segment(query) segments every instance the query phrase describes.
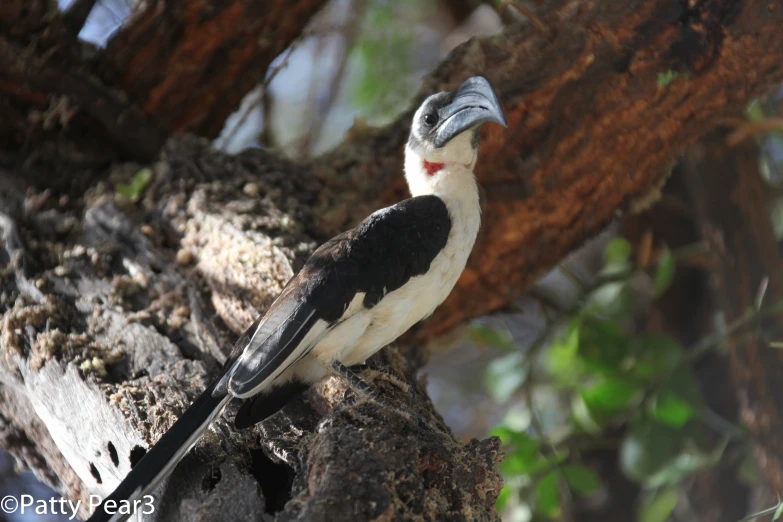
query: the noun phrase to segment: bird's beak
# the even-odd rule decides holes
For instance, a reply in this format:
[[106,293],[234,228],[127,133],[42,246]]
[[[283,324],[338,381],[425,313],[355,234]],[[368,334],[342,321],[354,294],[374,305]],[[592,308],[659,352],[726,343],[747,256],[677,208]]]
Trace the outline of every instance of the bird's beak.
[[499,123],[505,127],[507,126],[498,98],[488,81],[484,77],[476,76],[468,79],[458,88],[451,103],[439,110],[439,120],[442,122],[437,131],[435,138],[435,146],[440,149],[456,136],[474,126],[489,122]]

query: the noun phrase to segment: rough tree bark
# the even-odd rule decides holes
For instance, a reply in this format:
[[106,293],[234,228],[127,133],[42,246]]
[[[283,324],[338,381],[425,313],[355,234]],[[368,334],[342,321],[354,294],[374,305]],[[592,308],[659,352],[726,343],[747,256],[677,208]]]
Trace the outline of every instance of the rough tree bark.
[[[140,228],[99,189],[82,199],[64,202],[45,193],[19,193],[6,173],[0,180],[4,189],[2,225],[9,268],[2,273],[3,299],[0,441],[43,479],[68,495],[85,500],[88,494],[106,495],[205,385],[229,349],[217,329],[243,328],[270,303],[313,246],[302,225],[304,204],[318,188],[288,180],[272,156],[258,152],[231,158],[208,151],[206,144],[189,139],[174,141],[155,170],[156,185],[149,189],[143,204],[146,226]],[[238,432],[224,419],[176,470],[155,503],[157,520],[386,520],[494,519],[493,506],[502,484],[494,467],[500,457],[498,440],[458,442],[434,410],[405,360],[391,351],[385,355],[395,374],[367,373],[396,409],[362,401],[343,401],[345,387],[334,378],[300,401],[257,429]],[[242,194],[251,182],[261,196]],[[214,316],[227,318],[218,328],[211,323]],[[278,195],[291,206],[275,204]]]
[[[268,305],[317,241],[405,194],[399,173],[410,112],[386,129],[354,128],[343,146],[317,161],[293,163],[264,151],[224,157],[194,138],[174,137],[152,168],[156,179],[138,207],[112,203],[112,186],[140,168],[131,162],[108,171],[99,167],[118,157],[148,163],[172,131],[190,130],[211,136],[231,104],[215,94],[230,74],[238,74],[229,98],[237,100],[255,84],[237,72],[252,63],[258,76],[318,2],[202,1],[177,9],[152,1],[105,51],[88,59],[46,2],[10,2],[0,7],[0,112],[2,225],[9,268],[2,273],[2,351],[0,433],[6,445],[42,478],[73,498],[108,491],[195,395],[224,358],[226,344]],[[508,131],[490,130],[483,136],[479,178],[485,189],[484,227],[472,261],[452,298],[414,336],[418,342],[444,332],[471,317],[497,309],[524,291],[536,277],[609,222],[618,211],[650,202],[680,151],[783,77],[783,11],[762,0],[647,1],[552,0],[539,13],[549,28],[545,35],[529,27],[509,27],[503,36],[464,44],[427,78],[421,95],[453,86],[470,74],[484,74],[497,86],[510,123]],[[330,381],[261,427],[239,434],[222,421],[173,475],[157,508],[160,519],[395,520],[484,520],[497,518],[492,508],[501,483],[493,466],[499,457],[497,440],[461,444],[448,432],[418,384],[414,397],[396,377],[369,372],[400,410],[387,410],[370,403],[343,403],[340,381]],[[270,25],[243,17],[239,28],[226,23],[263,5],[281,17],[279,43],[246,45],[245,35]],[[416,367],[388,349],[387,361],[409,381]],[[163,39],[150,35],[156,20],[177,30]],[[216,32],[202,51],[198,31],[208,26]],[[191,89],[174,89],[174,81],[211,84]],[[151,54],[150,40],[162,41],[160,56]],[[180,65],[170,80],[163,71],[174,62]],[[658,75],[679,74],[665,86]],[[225,65],[214,58],[232,56]]]
[[[478,177],[485,191],[482,234],[475,254],[453,295],[418,332],[421,340],[447,331],[468,319],[503,307],[575,247],[599,231],[622,209],[647,206],[654,201],[674,162],[681,152],[728,115],[735,114],[769,82],[782,78],[779,64],[783,54],[783,9],[764,1],[731,2],[625,1],[593,2],[563,0],[549,3],[540,18],[551,28],[546,35],[531,27],[486,40],[474,40],[458,48],[425,82],[425,93],[456,85],[468,72],[485,74],[493,81],[506,108],[509,130],[489,128],[483,137]],[[400,146],[405,140],[409,112],[395,125],[378,133],[361,133],[314,167],[315,174],[335,189],[324,194],[322,227],[330,234],[359,218],[379,202],[391,202],[405,195],[404,183],[396,174],[401,168]],[[679,74],[669,85],[660,85],[659,77],[667,73]]]
[[75,40],[75,29],[66,24],[55,2],[12,0],[0,7],[0,104],[4,117],[0,124],[0,149],[17,152],[29,165],[31,156],[50,170],[53,166],[92,167],[123,158],[152,161],[170,133],[187,131],[214,138],[232,111],[236,110],[243,96],[262,82],[270,63],[297,38],[313,15],[325,4],[325,0],[298,0],[292,3],[273,0],[252,0],[168,2],[139,2],[131,20],[118,32],[104,51],[98,53]]
[[326,0],[298,0],[292,3],[275,0],[235,0],[220,3],[207,0],[185,2],[148,2],[113,40],[102,57],[103,69],[101,77],[127,94],[130,99],[169,133],[186,131],[213,138],[217,137],[227,118],[238,107],[242,97],[263,81],[270,63],[300,35],[312,15],[325,4]]

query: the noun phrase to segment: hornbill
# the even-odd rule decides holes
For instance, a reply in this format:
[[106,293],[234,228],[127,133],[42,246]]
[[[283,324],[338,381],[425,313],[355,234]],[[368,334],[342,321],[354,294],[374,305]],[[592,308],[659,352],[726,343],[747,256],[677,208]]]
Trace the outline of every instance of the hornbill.
[[117,507],[127,501],[132,503],[153,490],[175,467],[232,398],[245,399],[235,418],[236,427],[247,427],[268,418],[304,389],[330,374],[340,374],[357,390],[376,399],[375,391],[348,368],[363,362],[434,311],[451,292],[466,264],[480,226],[479,194],[473,172],[477,159],[479,129],[486,121],[507,125],[499,102],[487,79],[472,76],[455,91],[438,93],[427,98],[416,112],[405,151],[405,175],[412,197],[373,213],[358,226],[331,239],[316,250],[263,316],[259,317],[238,340],[220,374],[149,451],[88,520],[92,522],[125,520],[129,515],[119,513]]

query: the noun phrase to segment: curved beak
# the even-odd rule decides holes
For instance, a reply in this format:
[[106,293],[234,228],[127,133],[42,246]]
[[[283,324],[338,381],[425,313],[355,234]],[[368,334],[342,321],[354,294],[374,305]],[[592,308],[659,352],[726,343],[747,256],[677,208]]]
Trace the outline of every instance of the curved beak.
[[484,77],[476,76],[468,79],[458,88],[451,103],[439,110],[439,119],[441,123],[436,133],[435,140],[435,147],[441,148],[457,135],[474,126],[489,122],[499,123],[505,127],[507,126],[498,98],[488,81]]

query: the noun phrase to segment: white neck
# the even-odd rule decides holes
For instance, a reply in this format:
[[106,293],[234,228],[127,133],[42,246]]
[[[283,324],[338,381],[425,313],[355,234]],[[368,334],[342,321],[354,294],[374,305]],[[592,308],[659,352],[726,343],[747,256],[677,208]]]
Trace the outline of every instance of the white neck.
[[469,242],[468,249],[469,251],[478,231],[480,223],[480,211],[478,187],[473,172],[477,155],[472,147],[467,150],[472,151],[470,156],[456,157],[450,157],[459,161],[450,161],[448,157],[439,156],[427,151],[427,161],[434,163],[442,163],[443,167],[432,174],[428,173],[424,165],[425,160],[420,153],[407,146],[405,161],[405,173],[410,192],[413,196],[432,195],[438,196],[446,205],[456,229],[462,229],[466,234],[466,238]]
[[[415,196],[432,194],[440,197],[445,200],[455,198],[464,200],[471,199],[478,201],[478,190],[473,172],[477,159],[477,152],[470,141],[471,137],[469,132],[465,132],[441,149],[427,148],[423,150],[416,150],[409,145],[405,148],[405,175],[411,194]],[[432,173],[428,173],[425,168],[425,162],[444,165],[441,169]]]
[[430,175],[425,169],[424,160],[412,153],[406,156],[405,167],[406,179],[412,196],[429,195],[435,195],[448,197],[467,192],[477,192],[477,186],[473,172],[473,166],[475,162],[463,163],[432,162],[444,165],[436,172]]

